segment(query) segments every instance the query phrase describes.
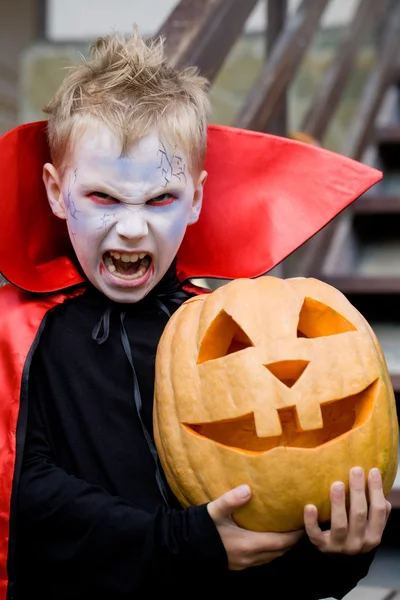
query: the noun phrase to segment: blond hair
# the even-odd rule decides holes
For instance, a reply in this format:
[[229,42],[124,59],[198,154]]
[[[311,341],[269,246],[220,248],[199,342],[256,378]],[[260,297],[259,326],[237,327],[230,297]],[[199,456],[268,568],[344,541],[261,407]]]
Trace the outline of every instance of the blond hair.
[[56,167],[61,167],[78,126],[97,119],[105,124],[120,137],[123,153],[150,130],[155,127],[166,145],[173,143],[183,148],[189,158],[191,170],[199,173],[203,164],[206,146],[207,121],[209,109],[207,80],[199,75],[196,67],[174,68],[168,64],[164,56],[164,40],[160,38],[153,40],[144,40],[135,26],[133,35],[127,39],[117,33],[95,40],[90,49],[90,60],[71,68],[52,100],[43,109],[48,115],[48,137],[53,162]]

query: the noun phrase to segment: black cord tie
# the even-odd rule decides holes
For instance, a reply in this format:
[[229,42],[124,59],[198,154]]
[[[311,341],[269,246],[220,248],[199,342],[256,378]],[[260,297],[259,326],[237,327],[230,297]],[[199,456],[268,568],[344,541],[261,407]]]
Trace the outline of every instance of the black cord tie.
[[167,489],[161,473],[158,454],[154,443],[144,423],[142,416],[142,410],[143,406],[135,368],[134,366],[131,349],[129,341],[124,324],[125,312],[120,312],[121,334],[121,339],[124,350],[130,364],[132,370],[134,387],[134,399],[137,413],[142,429],[145,438],[151,454],[155,463],[156,470],[155,475],[157,484],[160,492],[167,506],[169,506],[168,495]]
[[[96,341],[99,345],[103,343],[108,339],[110,326],[110,317],[113,307],[111,304],[109,304],[103,314],[99,322],[94,328],[92,332],[92,339]],[[102,335],[100,335],[100,330],[104,331]]]
[[[120,326],[121,340],[124,351],[132,370],[134,388],[133,392],[136,410],[146,442],[155,463],[155,476],[158,488],[167,506],[169,506],[168,493],[165,481],[162,474],[158,455],[155,444],[144,423],[142,413],[142,399],[132,355],[131,347],[124,323],[126,312],[122,310],[119,315],[120,319]],[[99,345],[103,344],[108,338],[110,330],[110,317],[114,307],[110,302],[92,332],[92,339]],[[155,298],[157,306],[170,319],[171,312],[161,298],[165,299],[179,305],[183,303],[187,298],[186,293],[182,291],[179,285],[167,293],[159,293]]]

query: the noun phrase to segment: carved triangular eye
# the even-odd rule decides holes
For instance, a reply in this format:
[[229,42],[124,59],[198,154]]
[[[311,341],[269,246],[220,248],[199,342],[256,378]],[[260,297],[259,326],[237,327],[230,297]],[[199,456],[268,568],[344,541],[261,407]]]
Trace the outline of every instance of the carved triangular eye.
[[343,316],[339,313],[329,306],[314,299],[306,297],[300,312],[297,333],[298,337],[314,338],[318,337],[329,336],[352,331],[357,331],[356,327]]
[[236,321],[222,309],[212,322],[207,331],[201,343],[197,363],[200,364],[210,360],[220,358],[249,347],[254,346],[254,344]]

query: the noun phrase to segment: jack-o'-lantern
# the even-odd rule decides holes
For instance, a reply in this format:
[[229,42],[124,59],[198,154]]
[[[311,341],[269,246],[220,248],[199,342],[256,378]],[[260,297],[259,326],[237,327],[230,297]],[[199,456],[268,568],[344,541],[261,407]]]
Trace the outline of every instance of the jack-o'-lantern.
[[183,506],[203,504],[244,482],[251,486],[252,494],[250,502],[234,514],[235,522],[246,528],[263,531],[287,531],[303,527],[303,507],[309,502],[318,506],[320,522],[330,519],[329,488],[335,480],[347,482],[350,468],[359,465],[367,472],[374,466],[381,470],[385,494],[391,490],[397,468],[398,425],[394,395],[382,350],[369,324],[340,291],[321,281],[309,278],[281,279],[266,275],[259,278],[234,280],[211,293],[192,298],[183,304],[171,318],[161,338],[157,354],[154,417],[155,440],[163,468],[171,488]]

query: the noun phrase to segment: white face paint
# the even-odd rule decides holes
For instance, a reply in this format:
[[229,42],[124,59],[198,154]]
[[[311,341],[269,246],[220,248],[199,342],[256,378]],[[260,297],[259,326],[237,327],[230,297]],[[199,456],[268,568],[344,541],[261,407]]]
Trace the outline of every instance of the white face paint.
[[177,253],[188,224],[196,222],[201,208],[203,172],[195,186],[189,170],[188,156],[178,148],[173,151],[167,149],[155,131],[148,134],[129,150],[125,156],[121,156],[121,145],[116,135],[103,125],[95,128],[88,128],[82,136],[78,138],[61,181],[61,188],[65,215],[72,244],[83,271],[92,284],[109,298],[117,302],[136,302],[142,299],[163,277]]

